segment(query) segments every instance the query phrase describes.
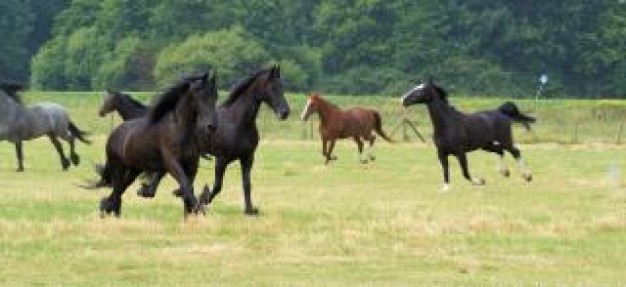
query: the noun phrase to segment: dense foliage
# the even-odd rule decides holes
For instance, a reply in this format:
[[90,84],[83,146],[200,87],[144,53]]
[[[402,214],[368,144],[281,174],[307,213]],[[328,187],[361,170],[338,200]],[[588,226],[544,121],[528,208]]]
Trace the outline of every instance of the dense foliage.
[[[552,94],[592,97],[597,96],[626,96],[626,2],[621,0],[523,1],[501,0],[488,1],[480,0],[352,0],[342,1],[320,0],[72,0],[56,19],[52,39],[42,47],[32,61],[32,83],[44,89],[94,89],[108,87],[131,89],[154,88],[181,74],[203,69],[216,69],[225,87],[255,67],[272,62],[284,64],[288,89],[302,91],[314,89],[330,92],[359,94],[368,93],[397,94],[430,74],[456,92],[493,95],[532,96],[537,86],[537,75],[544,70],[551,77],[547,90]],[[16,46],[0,45],[0,68],[23,74],[27,66],[24,61],[30,54],[19,48],[33,45],[25,40],[33,30],[23,23],[34,23],[39,18],[28,10],[11,12],[4,9],[15,9],[24,1],[4,0],[1,7],[0,29],[11,31],[8,36]]]

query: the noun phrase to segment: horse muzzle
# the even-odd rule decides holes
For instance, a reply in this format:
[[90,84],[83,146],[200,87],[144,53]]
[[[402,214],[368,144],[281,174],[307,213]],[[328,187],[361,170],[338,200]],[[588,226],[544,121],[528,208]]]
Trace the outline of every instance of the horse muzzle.
[[287,119],[290,113],[290,110],[288,109],[285,109],[277,111],[277,116],[280,120],[284,120]]

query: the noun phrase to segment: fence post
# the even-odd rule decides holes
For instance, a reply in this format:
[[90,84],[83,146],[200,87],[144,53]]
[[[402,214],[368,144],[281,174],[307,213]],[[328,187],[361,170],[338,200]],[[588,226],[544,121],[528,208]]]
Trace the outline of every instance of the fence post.
[[572,137],[573,142],[571,143],[577,143],[578,141],[578,136],[577,138],[578,130],[578,124],[574,124],[573,133],[573,139]]
[[617,137],[617,144],[621,144],[621,138],[623,130],[623,128],[624,124],[622,123],[619,125],[619,129]]

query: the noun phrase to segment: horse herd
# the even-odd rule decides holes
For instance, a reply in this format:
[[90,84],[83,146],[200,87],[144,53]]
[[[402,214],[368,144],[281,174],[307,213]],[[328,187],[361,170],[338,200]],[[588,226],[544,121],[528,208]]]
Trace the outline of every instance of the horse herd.
[[[279,65],[258,70],[236,84],[225,101],[217,106],[218,93],[215,75],[204,74],[183,78],[156,97],[151,106],[146,106],[128,95],[110,90],[98,113],[101,117],[116,110],[124,121],[111,132],[106,143],[106,163],[98,168],[99,180],[84,187],[89,188],[112,188],[111,194],[102,199],[99,206],[101,217],[110,214],[120,217],[123,193],[143,173],[149,180],[136,192],[143,197],[154,197],[160,181],[167,173],[178,182],[178,189],[173,192],[182,199],[185,217],[191,214],[204,213],[205,209],[221,191],[225,172],[231,162],[239,161],[242,175],[245,215],[256,215],[260,211],[252,204],[250,176],[260,135],[255,121],[263,102],[271,108],[279,120],[288,119],[290,108],[284,96]],[[530,181],[532,177],[512,139],[511,122],[520,122],[528,128],[535,119],[521,113],[515,104],[508,101],[497,109],[469,114],[458,111],[448,102],[446,91],[434,83],[432,79],[415,87],[402,96],[401,103],[405,107],[415,104],[426,104],[434,129],[434,141],[443,171],[444,183],[442,191],[449,191],[448,155],[458,158],[464,177],[476,185],[483,185],[485,180],[469,175],[466,152],[479,149],[498,154],[500,160],[500,171],[505,177],[511,174],[502,161],[506,150],[517,160],[524,180]],[[6,140],[15,144],[19,171],[23,171],[22,142],[47,134],[60,156],[64,171],[72,164],[76,165],[81,161],[74,148],[75,139],[88,144],[87,133],[78,129],[61,105],[45,102],[27,108],[22,102],[18,93],[23,87],[19,84],[0,84],[0,141]],[[326,164],[338,158],[332,153],[337,139],[352,138],[357,144],[360,162],[365,163],[375,160],[373,146],[376,138],[374,132],[387,141],[394,142],[383,130],[381,116],[376,110],[363,108],[341,109],[324,99],[318,93],[311,93],[300,117],[305,121],[313,114],[319,115],[322,152]],[[205,186],[197,198],[193,189],[200,158],[212,156],[215,164],[213,188]],[[66,158],[58,138],[68,141],[70,148],[70,159]],[[364,155],[364,142],[368,144],[367,151]]]

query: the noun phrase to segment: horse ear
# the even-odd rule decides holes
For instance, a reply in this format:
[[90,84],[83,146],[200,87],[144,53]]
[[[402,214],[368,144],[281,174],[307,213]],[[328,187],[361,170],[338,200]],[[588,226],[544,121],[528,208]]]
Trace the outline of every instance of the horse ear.
[[204,82],[206,82],[208,79],[208,74],[206,71],[201,77]]
[[280,66],[278,63],[276,66],[276,77],[279,78],[280,78]]
[[212,74],[211,79],[210,77],[210,82],[214,85],[215,85],[217,76],[217,72],[215,70]]

